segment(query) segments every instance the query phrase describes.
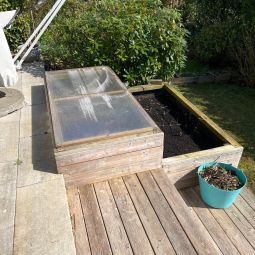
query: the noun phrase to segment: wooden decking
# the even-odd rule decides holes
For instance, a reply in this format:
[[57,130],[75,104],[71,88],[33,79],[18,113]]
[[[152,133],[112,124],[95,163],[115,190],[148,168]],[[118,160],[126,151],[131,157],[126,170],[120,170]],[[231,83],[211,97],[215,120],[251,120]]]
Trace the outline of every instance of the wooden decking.
[[250,190],[246,189],[243,191],[234,204],[230,208],[223,210],[215,209],[211,208],[204,204],[200,198],[198,187],[194,187],[192,188],[188,188],[180,191],[184,199],[189,207],[192,208],[196,215],[204,225],[224,255],[225,254],[255,254],[255,197]]
[[226,210],[209,209],[200,201],[197,188],[191,188],[179,191],[170,182],[162,169],[158,169],[101,182],[67,190],[77,254],[183,254],[255,254],[255,214],[254,210],[255,204],[254,195],[247,190],[243,193],[244,198],[240,197],[234,206]]

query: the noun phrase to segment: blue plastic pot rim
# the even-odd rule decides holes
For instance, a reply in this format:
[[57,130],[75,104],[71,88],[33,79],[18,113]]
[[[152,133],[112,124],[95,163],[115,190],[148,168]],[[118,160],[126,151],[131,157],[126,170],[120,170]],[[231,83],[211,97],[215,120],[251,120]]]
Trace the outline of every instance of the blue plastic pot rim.
[[[232,167],[233,167],[232,164],[227,164],[219,162],[210,162],[200,165],[197,172],[198,178],[203,181],[210,186],[218,190],[226,192],[230,192],[230,193],[234,191],[237,191],[243,188],[247,183],[247,179],[246,175],[245,175],[243,170],[235,168],[235,171],[239,171],[242,172],[245,177],[245,181],[242,185],[242,186],[235,190],[227,190],[221,189],[209,183],[201,177],[202,176],[198,173],[201,172],[205,169],[199,170],[199,168],[200,168],[204,166],[205,167],[206,164],[212,164],[216,165],[219,164],[219,165],[221,164],[228,165]],[[226,170],[228,170],[227,168]]]

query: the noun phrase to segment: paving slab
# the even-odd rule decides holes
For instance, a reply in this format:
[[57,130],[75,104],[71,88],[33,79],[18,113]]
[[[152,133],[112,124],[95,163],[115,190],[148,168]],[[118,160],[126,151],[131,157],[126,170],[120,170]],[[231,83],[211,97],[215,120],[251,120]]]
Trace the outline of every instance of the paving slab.
[[40,85],[29,86],[25,86],[22,88],[22,92],[23,92],[26,104],[29,105],[45,104],[46,103],[45,90],[44,84],[40,84]]
[[18,167],[18,179],[17,186],[20,187],[51,180],[53,179],[62,178],[62,176],[57,173],[57,169],[53,152],[53,148],[52,144],[51,135],[47,134],[48,135],[39,135],[30,137],[20,138],[19,157],[21,163]]
[[21,111],[20,132],[20,137],[27,137],[35,135],[38,135],[46,133],[50,131],[49,118],[49,116],[46,104],[38,104],[40,105],[25,106]]
[[14,162],[17,160],[18,156],[18,151],[19,131],[19,119],[20,113],[16,112],[18,113],[14,113],[11,115],[0,118],[0,131],[1,129],[0,136],[0,162],[5,162],[10,161]]
[[17,165],[15,163],[11,162],[6,162],[4,163],[0,163],[0,186],[5,184],[16,180],[17,178]]
[[71,255],[76,254],[74,242],[72,234],[72,230],[63,178],[20,188],[17,189],[17,197],[16,214],[14,248],[14,255],[26,255],[30,254],[37,255]]
[[14,226],[15,212],[16,192],[16,179],[15,181],[11,181],[0,185],[0,229],[1,235],[3,234],[4,236],[4,230],[9,227]]
[[16,194],[16,187],[17,167],[12,163],[1,163],[0,166],[0,254],[11,255],[13,251],[13,242],[14,228],[15,216]]
[[0,235],[0,254],[7,255],[13,255],[13,242],[14,228],[14,224],[13,226],[6,228],[3,230],[1,230],[2,233]]

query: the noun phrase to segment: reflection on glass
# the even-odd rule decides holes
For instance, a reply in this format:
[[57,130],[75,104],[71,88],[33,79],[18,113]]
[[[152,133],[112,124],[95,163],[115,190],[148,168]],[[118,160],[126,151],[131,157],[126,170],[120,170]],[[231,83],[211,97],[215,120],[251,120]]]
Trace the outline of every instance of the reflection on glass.
[[96,67],[92,68],[74,69],[60,71],[47,72],[47,76],[50,82],[48,85],[49,91],[53,98],[60,98],[73,96],[84,95],[94,93],[112,92],[115,91],[124,90],[125,88],[123,84],[110,68],[106,67]]
[[86,96],[79,98],[56,101],[56,109],[61,129],[61,137],[63,138],[63,142],[71,141],[99,136],[105,136],[121,132],[151,127],[149,122],[131,98],[129,92],[121,92],[111,95],[96,95]]

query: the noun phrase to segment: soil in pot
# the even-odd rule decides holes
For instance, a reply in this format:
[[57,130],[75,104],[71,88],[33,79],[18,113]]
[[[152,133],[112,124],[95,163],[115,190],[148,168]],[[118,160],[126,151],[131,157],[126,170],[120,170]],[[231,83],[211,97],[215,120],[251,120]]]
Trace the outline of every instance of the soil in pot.
[[168,92],[163,89],[154,91],[135,93],[133,94],[138,101],[159,127],[164,133],[164,158],[202,150],[214,148],[223,145],[221,141],[218,140],[205,130],[201,123],[177,102],[170,96]]
[[235,171],[226,170],[224,167],[217,165],[213,165],[215,166],[210,166],[205,168],[203,171],[199,172],[200,176],[207,182],[212,185],[220,189],[229,191],[236,190],[240,188],[241,188],[242,184],[236,175]]

